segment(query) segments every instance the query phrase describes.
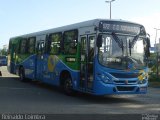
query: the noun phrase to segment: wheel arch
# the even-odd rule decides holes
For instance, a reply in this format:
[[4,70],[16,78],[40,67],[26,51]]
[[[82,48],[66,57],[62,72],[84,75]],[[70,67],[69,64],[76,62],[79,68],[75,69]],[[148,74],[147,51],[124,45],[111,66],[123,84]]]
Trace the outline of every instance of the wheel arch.
[[24,69],[23,65],[19,65],[18,68],[18,76],[20,73],[20,71],[23,67],[23,71]]
[[72,75],[71,74],[68,70],[64,70],[60,72],[60,79],[59,77],[60,81],[60,86],[63,86],[66,78],[70,77],[72,80]]

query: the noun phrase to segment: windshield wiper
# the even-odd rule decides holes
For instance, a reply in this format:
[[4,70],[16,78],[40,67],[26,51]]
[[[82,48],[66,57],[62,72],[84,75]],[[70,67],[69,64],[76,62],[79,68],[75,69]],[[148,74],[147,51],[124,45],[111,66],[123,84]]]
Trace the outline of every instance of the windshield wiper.
[[114,39],[118,44],[119,47],[122,48],[122,54],[124,54],[124,48],[123,41],[119,39],[115,33],[113,32],[112,31],[112,35]]
[[131,50],[132,46],[131,45],[131,41],[129,39],[129,52],[131,57]]
[[118,45],[121,49],[123,46],[123,42],[118,38],[116,34],[112,32],[112,35],[114,39],[118,44]]
[[131,57],[131,48],[133,48],[139,37],[139,34],[137,35],[133,38],[132,43],[129,39],[129,51]]
[[139,34],[137,35],[133,38],[132,42],[130,42],[130,48],[133,48],[139,37]]

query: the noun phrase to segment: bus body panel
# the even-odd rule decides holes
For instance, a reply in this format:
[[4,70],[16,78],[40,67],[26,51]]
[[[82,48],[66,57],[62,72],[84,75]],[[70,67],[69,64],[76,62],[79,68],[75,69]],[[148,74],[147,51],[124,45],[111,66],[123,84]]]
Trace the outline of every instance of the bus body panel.
[[[19,71],[19,67],[22,66],[24,69],[25,73],[25,77],[33,80],[35,79],[35,73],[36,59],[36,55],[32,55],[27,58],[23,60],[23,62],[17,65],[17,71],[18,71]],[[16,72],[18,73],[19,73],[19,72]]]
[[[95,71],[95,77],[96,81],[94,85],[94,94],[99,95],[116,94],[143,94],[147,93],[148,81],[148,77],[146,78],[146,82],[143,84],[138,84],[139,80],[140,75],[141,77],[141,72],[145,73],[147,76],[148,72],[148,70],[149,69],[145,68],[142,70],[133,70],[129,71],[119,70],[107,68],[99,64],[98,60],[95,61],[96,66]],[[106,75],[107,76],[112,80],[111,83],[105,83],[105,79],[104,81],[101,77],[102,75]],[[95,57],[98,59],[97,56]]]
[[[141,74],[142,70],[144,74],[147,74],[147,65],[145,69],[137,70],[133,70],[127,71],[115,69],[111,69],[104,66],[99,63],[98,56],[97,39],[99,34],[113,34],[108,32],[109,26],[106,22],[111,20],[101,20],[97,19],[93,20],[71,25],[34,33],[29,34],[16,37],[10,39],[9,51],[8,60],[8,68],[9,72],[15,74],[19,74],[20,67],[23,67],[25,71],[25,77],[30,79],[34,79],[50,84],[58,86],[62,86],[61,80],[61,76],[63,72],[67,72],[70,76],[72,80],[73,90],[79,91],[96,95],[119,94],[139,94],[146,93],[148,84],[148,77],[146,78],[146,82],[142,84],[138,84]],[[64,36],[65,32],[72,30],[77,30],[78,33],[77,38],[77,52],[74,54],[68,54],[64,53]],[[58,33],[58,32],[62,33],[63,39],[59,45],[56,40],[54,44],[58,45],[63,48],[60,53],[56,54],[51,54],[48,52],[51,45],[51,43],[49,43],[50,37],[53,33]],[[31,37],[36,37],[35,49],[34,53],[30,54],[23,54],[16,52],[20,49],[21,45],[22,39],[26,39],[26,42]],[[115,22],[119,23],[122,22],[123,24],[123,32],[125,32],[131,27],[125,27],[125,22],[128,26],[128,23],[133,25],[134,23],[119,20],[121,21],[112,20],[112,26],[113,27],[112,31],[116,30],[119,31],[120,25],[117,26],[113,24]],[[93,57],[90,63],[89,58],[90,53],[89,52],[91,44],[95,44],[94,45]],[[105,83],[104,76],[108,76],[110,80],[111,79],[116,79],[109,83]],[[82,44],[84,44],[86,48],[84,48],[85,52],[82,56]],[[91,41],[91,37],[95,40],[93,43]],[[88,60],[82,61],[82,57]],[[85,69],[81,68],[85,65]],[[132,74],[137,74],[136,77]],[[135,31],[138,29],[134,27]],[[128,76],[133,76],[135,77],[126,77]],[[130,34],[133,31],[129,31]],[[85,44],[82,42],[86,42]],[[139,24],[136,25],[140,26]],[[92,72],[91,74],[90,69]]]

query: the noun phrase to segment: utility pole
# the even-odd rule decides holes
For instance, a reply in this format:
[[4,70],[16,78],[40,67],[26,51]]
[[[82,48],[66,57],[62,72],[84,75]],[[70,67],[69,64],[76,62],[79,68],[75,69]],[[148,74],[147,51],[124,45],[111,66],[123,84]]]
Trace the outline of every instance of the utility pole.
[[112,8],[111,3],[115,1],[116,0],[108,0],[104,2],[111,4],[110,5],[110,20],[111,18],[111,6]]
[[156,76],[158,79],[158,72],[159,74],[158,65],[158,46],[156,44],[157,35],[157,31],[160,30],[160,29],[156,28],[153,28],[156,30],[155,41],[155,45],[156,57]]

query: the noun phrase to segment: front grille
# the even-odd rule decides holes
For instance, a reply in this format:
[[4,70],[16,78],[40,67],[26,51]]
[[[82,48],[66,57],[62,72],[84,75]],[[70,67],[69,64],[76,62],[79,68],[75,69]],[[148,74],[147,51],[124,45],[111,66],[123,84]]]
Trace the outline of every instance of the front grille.
[[135,84],[137,83],[137,80],[131,80],[133,81],[129,80],[127,82],[127,83],[126,82],[126,80],[120,80],[116,81],[115,79],[114,83],[116,84]]
[[117,78],[137,78],[139,75],[139,73],[110,73],[111,75]]
[[117,90],[120,91],[132,91],[136,88],[134,87],[127,87],[121,86],[117,86]]

